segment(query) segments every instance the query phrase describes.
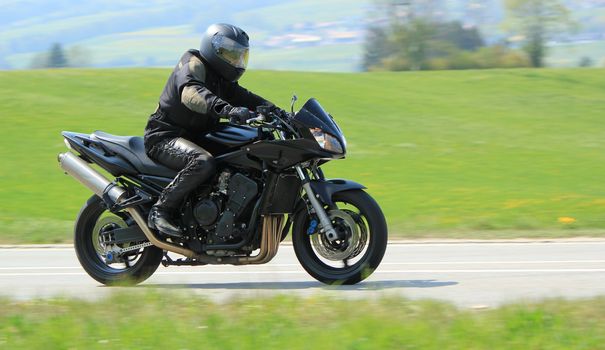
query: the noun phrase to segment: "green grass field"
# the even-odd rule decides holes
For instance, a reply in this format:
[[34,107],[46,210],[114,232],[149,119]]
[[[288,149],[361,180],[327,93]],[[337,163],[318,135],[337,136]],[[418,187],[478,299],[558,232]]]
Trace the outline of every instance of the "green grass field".
[[[498,70],[443,72],[342,74],[251,71],[243,80],[243,85],[281,105],[287,105],[293,91],[303,100],[314,96],[335,116],[349,140],[348,158],[326,165],[327,176],[349,178],[366,185],[384,209],[392,234],[401,237],[559,237],[585,235],[604,236],[605,229],[605,70]],[[91,132],[99,128],[110,133],[141,135],[149,113],[153,111],[170,70],[156,69],[130,69],[126,70],[56,70],[0,72],[0,155],[0,242],[61,242],[70,240],[73,221],[80,207],[90,194],[85,188],[61,172],[56,161],[57,153],[66,151],[59,131]],[[559,218],[571,218],[562,224]]]
[[242,299],[223,304],[214,304],[198,297],[176,293],[166,294],[134,294],[138,297],[123,294],[95,302],[72,300],[51,300],[18,302],[4,300],[0,309],[0,349],[105,349],[109,348],[131,349],[486,349],[605,349],[605,298],[580,301],[551,300],[537,304],[515,304],[492,310],[461,310],[447,304],[429,301],[412,301],[387,297],[372,301],[345,301],[323,297],[301,298],[280,296],[263,299]]

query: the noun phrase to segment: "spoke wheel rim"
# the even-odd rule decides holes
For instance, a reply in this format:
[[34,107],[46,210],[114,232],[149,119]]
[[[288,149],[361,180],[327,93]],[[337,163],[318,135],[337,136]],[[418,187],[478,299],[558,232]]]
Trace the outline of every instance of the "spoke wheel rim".
[[115,273],[124,271],[133,267],[141,257],[142,249],[135,251],[129,252],[125,255],[118,258],[116,262],[110,263],[108,264],[106,260],[107,252],[111,251],[114,248],[125,248],[131,245],[131,243],[113,244],[108,244],[104,243],[104,233],[110,230],[121,228],[126,228],[129,226],[122,217],[104,210],[99,216],[93,228],[91,239],[92,246],[103,269],[105,269]]
[[[369,227],[369,223],[364,215],[360,210],[352,204],[342,201],[335,202],[338,209],[327,210],[328,214],[334,225],[336,219],[336,225],[344,223],[350,230],[347,236],[347,246],[339,252],[334,252],[334,246],[327,239],[323,233],[317,233],[311,235],[309,239],[311,248],[318,263],[329,269],[337,271],[353,270],[363,263],[368,254],[368,244],[371,233]],[[342,219],[340,223],[337,220]]]

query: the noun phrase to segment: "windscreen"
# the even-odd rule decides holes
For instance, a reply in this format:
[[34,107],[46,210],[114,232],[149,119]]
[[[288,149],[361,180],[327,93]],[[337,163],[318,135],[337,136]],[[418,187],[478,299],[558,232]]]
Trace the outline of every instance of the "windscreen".
[[297,112],[294,118],[295,120],[309,128],[319,128],[339,138],[342,138],[342,132],[327,111],[321,106],[317,100],[312,98],[307,101],[303,106],[300,111]]

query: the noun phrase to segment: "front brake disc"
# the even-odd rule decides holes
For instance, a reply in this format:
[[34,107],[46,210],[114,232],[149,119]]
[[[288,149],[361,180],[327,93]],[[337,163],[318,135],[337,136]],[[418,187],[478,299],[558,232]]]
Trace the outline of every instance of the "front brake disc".
[[320,233],[311,236],[311,241],[313,246],[319,255],[324,258],[333,261],[341,261],[351,257],[355,252],[359,242],[360,236],[358,227],[354,219],[347,212],[340,210],[329,210],[328,215],[333,224],[340,227],[338,228],[347,230],[347,233],[343,240],[339,240],[335,243],[328,241],[324,234]]

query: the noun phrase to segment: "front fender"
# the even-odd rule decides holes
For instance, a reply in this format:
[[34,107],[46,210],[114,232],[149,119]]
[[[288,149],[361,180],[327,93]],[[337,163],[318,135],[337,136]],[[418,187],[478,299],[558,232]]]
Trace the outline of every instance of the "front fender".
[[334,205],[332,198],[333,194],[339,192],[356,189],[366,189],[366,187],[358,183],[349,180],[341,179],[330,179],[328,180],[313,180],[309,182],[310,185],[313,191],[321,202],[331,207]]
[[[310,185],[315,194],[322,203],[331,207],[335,205],[332,199],[333,194],[344,191],[358,189],[366,189],[366,187],[358,183],[349,180],[339,179],[331,179],[329,180],[313,180],[309,182]],[[293,235],[296,232],[306,232],[294,229],[299,228],[303,226],[305,216],[308,215],[305,201],[301,199],[298,202],[282,233],[282,240],[285,238],[290,229],[291,225],[293,225]]]

